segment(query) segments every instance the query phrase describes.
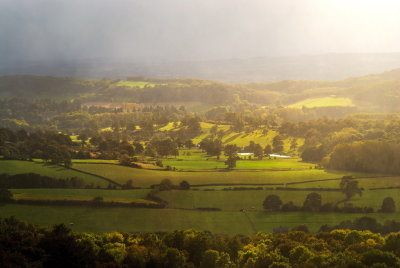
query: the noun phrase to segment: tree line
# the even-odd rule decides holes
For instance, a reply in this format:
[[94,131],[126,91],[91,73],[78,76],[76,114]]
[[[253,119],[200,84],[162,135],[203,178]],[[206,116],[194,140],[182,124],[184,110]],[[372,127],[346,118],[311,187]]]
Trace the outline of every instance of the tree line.
[[[398,245],[400,241],[400,222],[387,221],[383,226],[371,218],[364,217],[352,221],[346,221],[332,227],[324,225],[319,232],[311,234],[304,225],[295,226],[291,232],[282,228],[277,228],[274,233],[259,233],[250,236],[240,235],[230,236],[212,233],[207,231],[183,230],[165,233],[122,233],[116,232],[100,234],[88,233],[74,233],[64,225],[56,225],[52,227],[40,227],[10,218],[0,219],[0,243],[6,246],[0,247],[0,267],[7,267],[105,267],[146,267],[167,268],[174,267],[225,268],[236,267],[251,268],[272,267],[355,267],[359,268],[374,267],[400,267],[400,251]],[[386,235],[378,234],[383,228],[388,231],[397,230]],[[369,229],[378,230],[373,233]],[[346,229],[351,227],[357,230]]]

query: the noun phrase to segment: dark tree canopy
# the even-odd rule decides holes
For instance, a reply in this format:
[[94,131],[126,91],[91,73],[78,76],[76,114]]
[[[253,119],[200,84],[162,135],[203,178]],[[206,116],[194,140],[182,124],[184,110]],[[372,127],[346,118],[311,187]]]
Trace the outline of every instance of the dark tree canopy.
[[392,213],[396,212],[396,207],[395,202],[392,197],[386,197],[383,201],[381,207],[380,212],[388,213]]
[[362,194],[362,190],[358,185],[358,181],[353,178],[350,176],[344,176],[341,180],[340,184],[340,188],[343,194],[344,193],[346,195],[346,199],[350,199],[357,194],[361,196]]
[[306,211],[318,212],[322,205],[322,198],[320,194],[314,192],[309,194],[308,194],[303,204],[303,209]]
[[279,211],[282,204],[282,202],[279,196],[272,194],[266,197],[263,203],[263,208],[266,210],[275,211]]

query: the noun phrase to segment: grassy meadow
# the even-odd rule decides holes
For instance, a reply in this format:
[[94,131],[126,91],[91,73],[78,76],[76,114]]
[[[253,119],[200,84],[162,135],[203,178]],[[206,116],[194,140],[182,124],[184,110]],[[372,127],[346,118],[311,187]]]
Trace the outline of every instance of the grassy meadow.
[[124,203],[139,202],[150,203],[153,201],[144,200],[146,196],[150,190],[146,189],[124,190],[115,190],[93,189],[11,189],[14,198],[18,200],[19,199],[30,200],[74,200],[87,201],[91,200],[96,197],[103,197],[103,200],[107,202],[119,202]]
[[77,171],[69,169],[56,165],[48,165],[42,162],[35,161],[33,162],[29,161],[7,160],[0,160],[0,173],[4,173],[12,175],[16,174],[27,173],[34,173],[39,174],[43,176],[47,176],[57,178],[66,178],[77,177],[83,179],[86,184],[93,184],[95,188],[98,186],[103,188],[108,186],[109,182],[92,175],[87,174]]
[[[306,190],[302,191],[280,190],[246,190],[236,191],[214,190],[207,188],[200,191],[164,191],[157,194],[169,203],[169,207],[176,208],[217,208],[228,211],[239,211],[240,209],[263,211],[262,204],[266,196],[273,194],[278,195],[284,204],[291,201],[296,205],[301,207],[307,195],[312,192],[320,194],[322,198],[322,203],[327,203],[329,202],[334,204],[341,201],[345,198],[344,194],[339,191],[314,191]],[[355,196],[349,201],[356,206],[363,207],[371,207],[376,211],[380,209],[382,202],[385,197],[392,197],[395,201],[397,207],[400,207],[400,191],[396,189],[390,189],[386,190],[365,190],[361,196]]]
[[350,98],[330,97],[324,97],[320,98],[312,98],[303,100],[290,105],[287,107],[296,108],[302,108],[303,106],[309,108],[321,107],[338,106],[355,106]]
[[[167,158],[162,160],[164,166],[172,166],[175,170],[156,169],[148,159],[141,169],[119,165],[117,160],[86,159],[73,161],[73,170],[45,164],[41,160],[30,161],[0,160],[0,170],[5,173],[14,174],[31,172],[58,178],[80,177],[87,183],[106,188],[109,182],[97,176],[106,178],[122,185],[132,179],[133,185],[142,189],[121,190],[93,189],[11,189],[15,199],[34,200],[91,200],[95,197],[103,197],[104,201],[128,203],[134,202],[153,203],[146,199],[150,185],[159,184],[162,179],[169,179],[176,185],[186,179],[192,186],[191,190],[176,190],[156,192],[158,197],[168,202],[167,209],[101,208],[69,206],[48,206],[7,204],[1,206],[0,217],[14,216],[20,219],[43,225],[51,225],[57,223],[75,223],[70,227],[76,231],[106,232],[117,231],[168,231],[191,228],[231,234],[250,234],[260,231],[270,232],[275,228],[283,226],[290,228],[300,224],[307,224],[312,231],[317,231],[322,224],[334,224],[361,216],[361,214],[289,212],[271,213],[263,211],[262,202],[268,194],[278,194],[284,203],[291,201],[300,207],[311,190],[277,190],[276,187],[306,188],[338,188],[342,176],[349,175],[359,178],[360,187],[365,189],[361,197],[357,196],[350,201],[356,206],[368,206],[378,211],[384,197],[391,196],[400,208],[400,195],[397,189],[369,190],[378,187],[400,187],[400,177],[382,177],[366,178],[375,175],[320,169],[316,169],[315,164],[302,162],[299,158],[293,157],[288,159],[264,158],[263,160],[247,159],[238,160],[236,168],[230,171],[226,169],[223,154],[220,161],[213,157],[207,157],[203,151],[197,150],[181,150],[179,156]],[[323,203],[329,202],[336,203],[344,199],[344,195],[338,191],[315,191],[321,194]],[[399,214],[385,214],[374,213],[366,215],[382,220],[387,219],[400,219]],[[224,188],[243,187],[255,187],[261,185],[263,190],[223,190]],[[200,211],[199,208],[217,208],[221,211]],[[273,138],[274,132],[268,134]],[[242,142],[247,146],[247,140]]]
[[102,233],[115,231],[124,232],[166,232],[181,229],[191,229],[206,230],[218,233],[223,233],[232,235],[239,234],[251,235],[259,231],[271,232],[276,228],[284,226],[290,228],[302,224],[309,226],[310,231],[317,231],[322,224],[336,224],[345,220],[351,220],[363,216],[373,217],[382,222],[389,219],[400,221],[400,214],[384,214],[380,213],[364,214],[312,213],[297,212],[287,213],[271,213],[258,211],[250,212],[232,212],[228,211],[210,212],[191,210],[169,209],[145,209],[123,208],[97,208],[53,206],[20,205],[8,204],[1,206],[0,217],[6,217],[13,216],[31,223],[47,226],[63,223],[70,227],[73,231]]
[[74,164],[74,168],[82,171],[103,176],[121,184],[125,184],[128,180],[132,180],[135,187],[148,187],[154,184],[158,184],[163,179],[169,179],[175,184],[179,184],[182,180],[186,180],[192,185],[215,184],[267,184],[283,185],[292,182],[300,182],[306,180],[314,180],[339,178],[345,175],[353,175],[361,178],[364,174],[352,173],[347,172],[329,171],[318,169],[292,170],[253,171],[249,170],[238,170],[228,171],[224,170],[204,171],[173,171],[159,170],[139,169],[122,166],[106,164]]

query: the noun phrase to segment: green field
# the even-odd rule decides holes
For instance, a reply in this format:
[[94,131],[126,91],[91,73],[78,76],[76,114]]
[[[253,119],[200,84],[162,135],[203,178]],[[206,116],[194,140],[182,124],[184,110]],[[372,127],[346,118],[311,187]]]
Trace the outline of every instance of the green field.
[[121,87],[136,88],[153,87],[156,85],[153,83],[142,81],[119,81],[111,86],[112,88],[117,87]]
[[[310,169],[310,167],[314,167],[316,165],[312,164],[303,162],[297,159],[285,159],[279,160],[273,159],[269,160],[265,159],[263,160],[247,160],[237,161],[235,170],[281,170],[301,170]],[[208,161],[206,160],[188,161],[177,161],[171,160],[163,161],[163,165],[169,165],[176,168],[186,170],[194,170],[222,168],[226,168],[226,166],[223,159],[218,161],[212,159]]]
[[117,164],[120,162],[117,160],[113,160],[97,159],[74,159],[73,158],[72,163],[95,163],[112,164]]
[[[400,176],[394,176],[392,177],[385,177],[359,178],[359,187],[366,189],[376,188],[395,187],[400,187]],[[296,184],[291,184],[287,187],[304,188],[304,187],[311,188],[339,188],[340,179],[335,180],[319,181],[312,182],[308,182]]]
[[329,97],[324,97],[322,98],[312,98],[304,100],[301,101],[290,105],[287,107],[296,108],[302,108],[303,106],[309,108],[319,107],[340,106],[355,106],[350,98]]
[[[176,208],[197,208],[201,207],[214,208],[218,208],[229,211],[239,211],[240,209],[253,210],[263,210],[262,204],[266,196],[272,194],[278,195],[284,203],[291,201],[296,205],[301,207],[307,195],[312,192],[318,192],[322,197],[322,203],[330,202],[335,203],[341,201],[345,198],[344,194],[338,191],[311,191],[307,190],[303,191],[271,190],[258,190],[228,191],[216,190],[212,191],[165,191],[158,193],[161,198],[169,202],[169,207]],[[364,191],[362,196],[355,196],[349,202],[361,207],[372,207],[376,212],[380,207],[385,197],[391,197],[395,200],[397,208],[400,208],[400,195],[399,190],[380,190],[372,191],[368,190]]]
[[220,171],[209,171],[183,172],[159,170],[155,170],[139,169],[122,166],[105,164],[80,164],[76,163],[73,168],[87,172],[100,175],[122,184],[128,180],[132,180],[135,187],[147,187],[154,184],[158,184],[163,179],[169,178],[173,183],[178,184],[184,179],[193,185],[204,184],[284,184],[290,182],[297,182],[307,180],[313,180],[335,178],[339,178],[345,175],[352,175],[357,177],[361,177],[366,174],[360,174],[347,172],[329,171],[317,169],[310,169],[295,171],[256,171],[248,170],[242,171],[238,170],[228,171],[224,170]]
[[373,217],[382,222],[389,219],[400,221],[400,214],[386,214],[376,213],[368,214],[306,213],[300,212],[296,213],[236,212],[223,211],[219,212],[207,212],[191,210],[161,209],[106,208],[69,207],[57,206],[11,205],[1,205],[0,217],[7,217],[14,216],[19,219],[46,226],[63,223],[71,227],[73,231],[102,233],[115,231],[124,232],[150,232],[171,231],[181,229],[194,229],[211,231],[216,233],[235,234],[254,234],[259,231],[270,232],[275,228],[284,226],[290,228],[302,224],[308,225],[311,231],[317,231],[322,224],[336,224],[345,220],[351,220],[363,216]]
[[107,187],[110,183],[95,176],[90,175],[69,169],[56,165],[47,165],[42,162],[19,161],[17,160],[0,160],[0,173],[4,173],[14,175],[14,174],[29,173],[34,173],[46,176],[57,178],[67,178],[76,177],[80,178],[84,180],[86,184],[93,184],[94,186]]
[[124,190],[112,190],[90,189],[11,189],[14,199],[37,200],[91,200],[95,197],[103,197],[104,201],[109,202],[115,201],[113,202],[129,203],[133,202],[154,203],[144,199],[150,190],[146,189]]

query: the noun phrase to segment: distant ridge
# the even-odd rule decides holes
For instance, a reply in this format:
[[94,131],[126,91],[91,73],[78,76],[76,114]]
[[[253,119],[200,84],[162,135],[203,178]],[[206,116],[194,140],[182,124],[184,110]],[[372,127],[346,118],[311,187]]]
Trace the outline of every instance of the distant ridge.
[[124,78],[128,76],[141,76],[157,78],[196,78],[223,81],[232,83],[245,82],[261,82],[287,80],[338,80],[350,77],[367,75],[393,69],[400,68],[400,53],[388,53],[384,54],[334,54],[312,55],[280,57],[265,57],[242,59],[210,60],[204,61],[150,61],[142,59],[111,59],[104,58],[74,61],[50,62],[20,62],[0,67],[0,75],[7,75],[26,74],[46,76],[80,77],[97,78]]

